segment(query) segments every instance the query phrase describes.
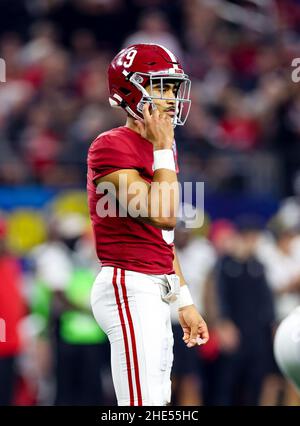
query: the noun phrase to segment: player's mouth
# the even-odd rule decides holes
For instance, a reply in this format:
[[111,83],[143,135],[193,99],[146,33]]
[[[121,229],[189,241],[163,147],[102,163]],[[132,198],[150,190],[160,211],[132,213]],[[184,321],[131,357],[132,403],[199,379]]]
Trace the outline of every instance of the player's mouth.
[[164,111],[168,114],[168,115],[173,117],[175,114],[175,108],[169,108]]

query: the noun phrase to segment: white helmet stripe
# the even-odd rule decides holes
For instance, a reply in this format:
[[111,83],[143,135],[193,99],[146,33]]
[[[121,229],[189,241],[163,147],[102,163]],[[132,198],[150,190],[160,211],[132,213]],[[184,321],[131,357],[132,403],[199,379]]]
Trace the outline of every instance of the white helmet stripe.
[[174,62],[173,67],[174,69],[178,69],[179,68],[177,64],[174,63],[178,61],[177,60],[174,54],[168,49],[162,45],[157,45],[160,47],[169,55],[171,62]]

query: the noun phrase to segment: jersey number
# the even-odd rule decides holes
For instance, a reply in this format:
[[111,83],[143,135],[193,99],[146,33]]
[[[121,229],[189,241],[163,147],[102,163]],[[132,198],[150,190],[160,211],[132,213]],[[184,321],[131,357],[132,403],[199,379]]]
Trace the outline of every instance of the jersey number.
[[128,61],[124,61],[123,64],[124,67],[127,68],[131,67],[132,64],[135,57],[137,53],[137,50],[133,49],[129,51],[125,57],[127,60]]

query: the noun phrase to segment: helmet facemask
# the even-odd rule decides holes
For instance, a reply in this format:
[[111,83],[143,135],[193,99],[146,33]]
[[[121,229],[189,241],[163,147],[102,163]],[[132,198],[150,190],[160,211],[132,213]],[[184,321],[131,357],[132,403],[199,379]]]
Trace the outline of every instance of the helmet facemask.
[[[184,125],[187,119],[191,105],[190,94],[191,82],[187,75],[170,73],[163,72],[143,73],[134,73],[130,76],[129,81],[143,94],[137,106],[137,110],[142,116],[144,103],[149,103],[153,110],[157,109],[154,101],[157,100],[173,101],[174,103],[175,114],[171,119],[174,127]],[[164,86],[167,84],[175,84],[176,91],[174,97],[170,98],[164,96]],[[135,114],[132,110],[128,108],[128,112],[136,118],[140,120],[143,118],[139,115]],[[149,92],[144,88],[149,85]],[[159,90],[160,95],[156,94]]]

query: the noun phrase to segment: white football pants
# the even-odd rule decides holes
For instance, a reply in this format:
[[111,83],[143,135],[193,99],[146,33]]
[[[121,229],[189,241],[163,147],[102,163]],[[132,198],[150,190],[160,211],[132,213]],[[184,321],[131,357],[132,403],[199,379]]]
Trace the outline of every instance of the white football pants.
[[171,392],[170,374],[173,361],[173,337],[171,325],[169,304],[162,300],[161,293],[165,287],[164,275],[149,275],[112,267],[103,267],[95,280],[91,294],[91,304],[95,318],[101,328],[108,336],[111,347],[111,362],[114,387],[119,405],[127,406],[132,405],[154,406],[165,405],[170,402]]

